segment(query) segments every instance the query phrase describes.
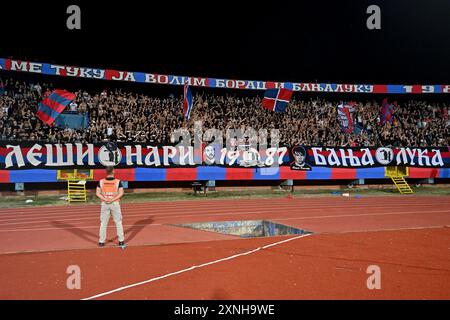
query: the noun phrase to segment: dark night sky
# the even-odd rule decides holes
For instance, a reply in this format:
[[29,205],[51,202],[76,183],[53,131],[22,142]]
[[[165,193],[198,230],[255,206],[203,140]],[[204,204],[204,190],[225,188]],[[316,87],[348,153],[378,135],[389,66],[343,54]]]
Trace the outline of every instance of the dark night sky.
[[[364,0],[342,1],[217,1],[123,1],[119,2],[95,1],[53,1],[33,1],[28,5],[18,1],[7,4],[2,3],[0,24],[3,30],[0,48],[0,56],[76,65],[162,73],[261,80],[369,83],[415,83],[427,84],[450,83],[450,1],[415,1],[411,0],[369,1]],[[65,28],[66,8],[70,4],[79,4],[82,11],[82,31],[70,31]],[[381,6],[382,30],[371,31],[366,28],[366,9],[371,3]]]

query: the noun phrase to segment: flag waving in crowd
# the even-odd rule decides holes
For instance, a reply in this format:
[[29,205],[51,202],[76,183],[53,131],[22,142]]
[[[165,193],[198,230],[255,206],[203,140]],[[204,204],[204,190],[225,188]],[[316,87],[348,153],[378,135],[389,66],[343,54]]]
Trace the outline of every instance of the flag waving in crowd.
[[265,95],[262,101],[262,106],[263,108],[277,112],[285,112],[288,104],[290,102],[293,92],[292,90],[285,88],[280,88],[276,89],[270,89],[266,90]]
[[48,125],[50,125],[54,122],[56,118],[66,107],[69,103],[75,99],[76,95],[65,90],[54,90],[51,94],[39,103],[39,107],[36,116],[42,121]]
[[341,103],[337,108],[339,120],[341,127],[342,132],[346,133],[348,134],[353,132],[353,119],[352,114],[354,110],[354,106],[355,104],[354,102],[350,102],[348,103]]
[[392,123],[393,120],[392,115],[395,106],[397,106],[396,102],[393,103],[389,103],[387,98],[385,98],[382,103],[381,109],[380,112],[380,124],[383,125],[387,122]]
[[189,120],[193,104],[193,99],[191,91],[189,86],[187,82],[184,85],[184,89],[183,108],[183,114],[186,120]]

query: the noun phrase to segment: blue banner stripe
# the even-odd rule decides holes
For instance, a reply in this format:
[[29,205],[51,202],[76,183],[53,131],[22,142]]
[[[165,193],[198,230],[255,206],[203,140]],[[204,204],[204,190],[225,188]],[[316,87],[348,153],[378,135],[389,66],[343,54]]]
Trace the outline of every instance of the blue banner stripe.
[[442,178],[450,178],[450,168],[441,168],[440,171],[439,177]]
[[57,182],[57,170],[39,169],[32,169],[28,170],[10,170],[10,182],[13,183],[40,182]]
[[209,87],[215,88],[216,86],[217,88],[216,78],[208,78],[209,82]]
[[136,82],[143,83],[144,83],[146,78],[145,73],[139,72],[135,72],[134,75]]
[[135,168],[135,181],[165,181],[166,179],[166,169],[160,168]]
[[385,176],[385,168],[383,167],[377,167],[373,168],[358,168],[356,171],[356,178],[360,179],[373,178],[384,178]]
[[51,65],[46,63],[45,62],[42,66],[42,73],[48,75],[55,75],[56,72],[54,68],[51,68]]
[[405,89],[404,90],[403,86],[399,85],[387,85],[387,89],[388,93],[404,93]]
[[331,178],[331,168],[321,167],[313,167],[311,171],[306,171],[306,179],[309,180],[332,179]]
[[197,167],[197,180],[225,180],[226,176],[226,168],[222,167],[212,166],[211,167],[207,166],[200,166],[202,167]]
[[279,167],[269,167],[267,168],[257,168],[255,169],[253,179],[258,180],[279,180],[280,178],[280,171]]

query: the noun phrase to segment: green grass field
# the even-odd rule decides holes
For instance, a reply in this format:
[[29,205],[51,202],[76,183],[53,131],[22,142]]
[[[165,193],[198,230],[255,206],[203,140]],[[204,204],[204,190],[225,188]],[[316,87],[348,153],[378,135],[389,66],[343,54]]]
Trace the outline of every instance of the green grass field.
[[[285,190],[272,190],[268,189],[264,190],[226,191],[220,191],[208,192],[207,197],[201,193],[196,195],[192,192],[159,192],[137,193],[126,193],[121,203],[145,202],[156,201],[166,201],[189,200],[200,201],[204,199],[250,199],[273,198],[282,198],[286,197],[291,193],[294,198],[305,197],[320,197],[327,196],[342,197],[342,193],[349,193],[349,197],[399,196],[403,196],[393,189],[356,189],[345,188],[337,190],[319,190],[297,189],[292,193]],[[15,196],[4,196],[0,198],[0,208],[6,208],[38,206],[67,205],[67,201],[63,199],[63,195],[41,195],[37,196],[23,195]],[[450,188],[430,186],[424,186],[420,187],[412,187],[416,195],[450,195]],[[99,200],[92,194],[88,194],[88,203],[99,203]],[[32,203],[26,203],[26,200],[32,200]],[[79,204],[70,204],[73,205],[81,205]]]

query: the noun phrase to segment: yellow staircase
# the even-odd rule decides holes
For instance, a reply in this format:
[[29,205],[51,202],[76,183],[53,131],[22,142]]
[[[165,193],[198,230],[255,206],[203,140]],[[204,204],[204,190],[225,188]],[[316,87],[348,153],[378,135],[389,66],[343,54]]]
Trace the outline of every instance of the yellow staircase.
[[415,193],[413,191],[403,176],[399,176],[401,177],[391,177],[391,178],[398,190],[401,194],[411,194]]
[[69,179],[67,180],[68,184],[68,201],[69,203],[74,202],[87,202],[86,182],[85,180],[73,179]]
[[405,167],[401,167],[394,166],[390,167],[385,167],[385,175],[386,177],[390,177],[396,187],[401,194],[411,194],[415,193],[413,191],[405,179],[405,177],[409,175],[409,168]]

